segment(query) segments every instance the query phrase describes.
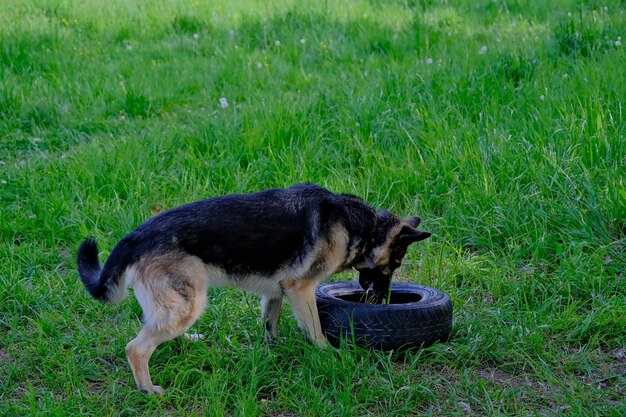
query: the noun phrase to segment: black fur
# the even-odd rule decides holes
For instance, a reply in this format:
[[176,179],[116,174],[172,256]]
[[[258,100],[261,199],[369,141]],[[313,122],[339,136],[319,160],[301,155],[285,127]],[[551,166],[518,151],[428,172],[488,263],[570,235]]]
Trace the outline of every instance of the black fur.
[[92,238],[88,238],[82,242],[78,250],[77,259],[77,264],[80,278],[84,286],[93,297],[98,300],[104,301],[106,297],[105,287],[100,285],[100,280],[101,270],[98,258],[98,249],[96,241]]
[[[219,266],[229,274],[240,275],[253,274],[270,275],[284,265],[302,256],[322,237],[326,235],[327,229],[339,217],[346,227],[361,234],[373,229],[373,224],[364,224],[362,212],[371,212],[371,222],[375,222],[375,211],[363,202],[349,196],[336,195],[322,188],[310,184],[283,189],[274,189],[246,195],[226,195],[188,204],[165,212],[147,221],[133,232],[141,243],[137,249],[139,253],[158,252],[167,252],[178,249],[202,259],[205,263]],[[347,200],[351,204],[348,210],[344,205]]]

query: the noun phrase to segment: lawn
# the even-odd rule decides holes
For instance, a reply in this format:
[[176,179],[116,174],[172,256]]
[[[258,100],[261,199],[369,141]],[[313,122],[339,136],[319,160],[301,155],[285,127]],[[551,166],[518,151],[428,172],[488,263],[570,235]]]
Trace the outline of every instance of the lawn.
[[[626,166],[626,7],[623,1],[459,0],[252,1],[5,0],[0,7],[0,415],[379,416],[543,415],[626,416]],[[167,390],[162,398],[143,395],[135,388],[123,349],[141,328],[141,310],[132,296],[115,309],[92,300],[79,282],[74,259],[79,242],[88,235],[97,238],[104,259],[121,237],[158,212],[191,201],[232,192],[246,192],[310,181],[338,192],[348,192],[404,216],[419,215],[434,237],[413,247],[395,279],[430,285],[448,293],[454,302],[454,326],[450,342],[411,352],[376,352],[345,345],[339,350],[320,351],[303,340],[287,305],[277,346],[265,345],[257,297],[237,290],[210,290],[208,309],[192,330],[209,336],[201,342],[177,340],[160,345],[151,362],[153,380]],[[355,279],[355,273],[332,278]]]

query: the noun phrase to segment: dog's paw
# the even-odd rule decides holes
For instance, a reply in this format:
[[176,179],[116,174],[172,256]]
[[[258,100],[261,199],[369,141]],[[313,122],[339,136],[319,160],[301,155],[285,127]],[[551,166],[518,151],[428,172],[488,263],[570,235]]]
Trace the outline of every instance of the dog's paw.
[[191,334],[189,333],[185,333],[183,336],[185,340],[190,341],[199,341],[204,339],[206,335],[202,334],[196,333]]
[[163,395],[164,391],[163,387],[156,385],[152,385],[154,386],[144,388],[140,388],[140,391],[145,394],[149,395],[151,394],[155,394],[159,397]]

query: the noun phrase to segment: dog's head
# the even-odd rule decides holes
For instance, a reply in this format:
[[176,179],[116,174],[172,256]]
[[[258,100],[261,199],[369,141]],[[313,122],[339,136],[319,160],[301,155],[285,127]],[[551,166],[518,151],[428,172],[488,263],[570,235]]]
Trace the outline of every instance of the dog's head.
[[417,227],[421,220],[417,217],[402,219],[386,211],[382,211],[377,214],[377,223],[372,237],[365,249],[363,256],[355,266],[360,273],[359,282],[362,288],[367,291],[372,284],[375,295],[382,300],[388,292],[393,272],[400,266],[409,246],[413,243],[423,240],[431,236],[430,232],[418,231]]

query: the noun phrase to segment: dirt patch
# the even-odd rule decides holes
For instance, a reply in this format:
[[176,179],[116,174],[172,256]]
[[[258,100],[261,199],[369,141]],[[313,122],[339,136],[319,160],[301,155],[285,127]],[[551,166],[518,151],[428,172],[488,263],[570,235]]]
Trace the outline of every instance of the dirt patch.
[[0,363],[5,364],[9,363],[12,360],[8,353],[3,349],[0,348]]
[[93,395],[100,395],[104,394],[107,390],[107,388],[105,384],[101,381],[89,379],[85,379],[86,382],[88,387],[88,391]]
[[496,368],[478,368],[478,375],[486,380],[490,383],[500,385],[504,385],[512,387],[520,388],[527,387],[532,387],[534,383],[524,378],[507,373]]

